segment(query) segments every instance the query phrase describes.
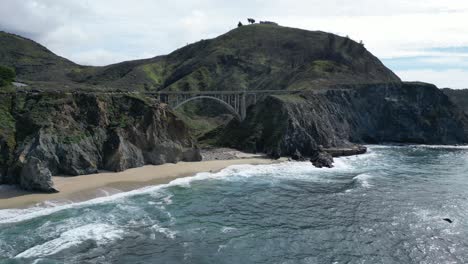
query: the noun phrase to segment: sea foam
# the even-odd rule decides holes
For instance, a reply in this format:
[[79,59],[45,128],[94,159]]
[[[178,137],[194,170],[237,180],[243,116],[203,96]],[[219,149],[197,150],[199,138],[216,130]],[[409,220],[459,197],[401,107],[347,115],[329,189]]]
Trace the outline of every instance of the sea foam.
[[105,224],[89,224],[75,228],[62,233],[59,237],[39,245],[33,247],[17,255],[15,258],[35,258],[48,256],[56,254],[66,249],[79,245],[85,241],[90,240],[94,240],[99,245],[108,243],[120,239],[124,231],[113,227],[113,226]]

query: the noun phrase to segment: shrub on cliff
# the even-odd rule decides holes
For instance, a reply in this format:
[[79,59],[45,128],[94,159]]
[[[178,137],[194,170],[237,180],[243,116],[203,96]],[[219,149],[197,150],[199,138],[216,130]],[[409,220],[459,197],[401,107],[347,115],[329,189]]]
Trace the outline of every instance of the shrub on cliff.
[[16,75],[14,70],[8,67],[2,66],[0,64],[0,86],[4,86],[8,85],[12,82],[14,81]]

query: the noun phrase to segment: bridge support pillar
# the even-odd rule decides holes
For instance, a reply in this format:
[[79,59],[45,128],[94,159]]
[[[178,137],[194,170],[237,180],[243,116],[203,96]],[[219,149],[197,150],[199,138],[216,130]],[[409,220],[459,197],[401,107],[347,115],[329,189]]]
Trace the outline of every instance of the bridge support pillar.
[[243,121],[245,119],[246,115],[246,92],[243,92],[241,95],[240,107],[240,111],[241,121]]

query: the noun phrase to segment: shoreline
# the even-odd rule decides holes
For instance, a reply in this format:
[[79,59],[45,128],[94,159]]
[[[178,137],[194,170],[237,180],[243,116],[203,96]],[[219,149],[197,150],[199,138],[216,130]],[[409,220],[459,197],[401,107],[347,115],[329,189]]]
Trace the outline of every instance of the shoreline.
[[148,165],[141,167],[133,168],[120,172],[107,172],[69,177],[59,176],[53,176],[53,180],[55,187],[60,192],[50,194],[25,191],[14,187],[8,188],[0,193],[0,209],[21,209],[31,207],[37,205],[47,205],[48,202],[80,202],[111,195],[122,192],[126,192],[148,186],[166,184],[176,179],[193,176],[202,172],[217,172],[232,165],[244,165],[248,164],[255,165],[280,163],[286,160],[284,159],[274,160],[262,157],[251,157],[247,158],[242,158],[223,160],[213,160],[194,162],[190,162],[168,163],[160,165]]

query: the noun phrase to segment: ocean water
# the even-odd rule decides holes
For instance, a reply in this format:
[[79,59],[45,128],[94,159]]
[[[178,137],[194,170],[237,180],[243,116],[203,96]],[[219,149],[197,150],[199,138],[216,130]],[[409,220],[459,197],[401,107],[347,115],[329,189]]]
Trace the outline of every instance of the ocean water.
[[[444,146],[371,146],[368,154],[336,159],[335,169],[316,169],[307,162],[290,162],[278,164],[253,166],[247,165],[229,167],[218,173],[200,173],[193,177],[176,180],[167,185],[155,186],[80,203],[59,204],[20,210],[0,210],[0,263],[269,263],[468,263],[468,148]],[[446,222],[442,218],[451,218],[453,223]]]

